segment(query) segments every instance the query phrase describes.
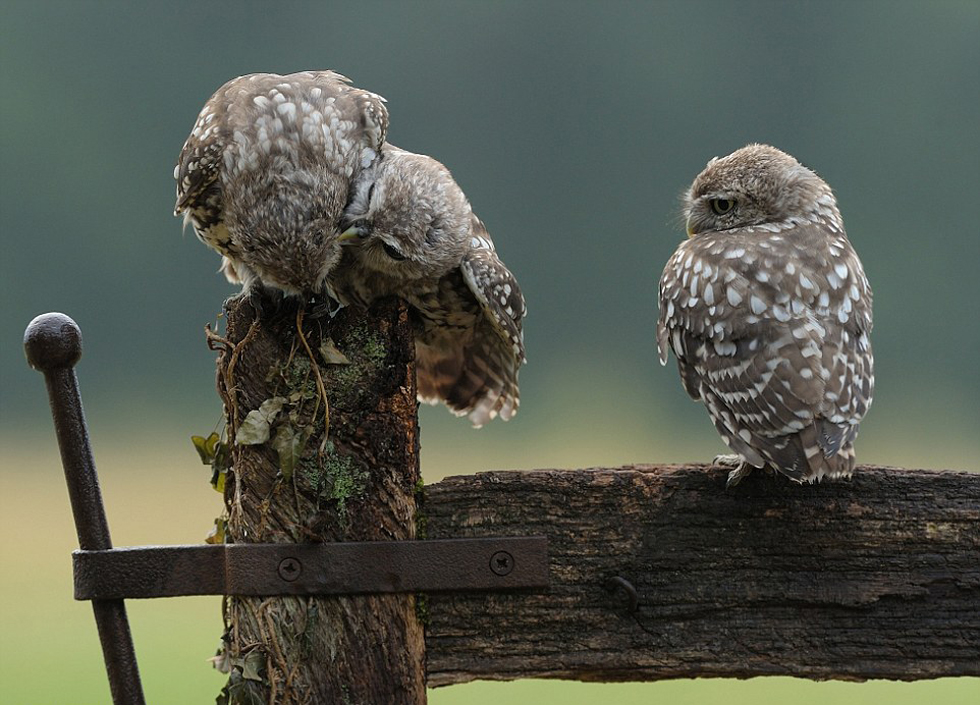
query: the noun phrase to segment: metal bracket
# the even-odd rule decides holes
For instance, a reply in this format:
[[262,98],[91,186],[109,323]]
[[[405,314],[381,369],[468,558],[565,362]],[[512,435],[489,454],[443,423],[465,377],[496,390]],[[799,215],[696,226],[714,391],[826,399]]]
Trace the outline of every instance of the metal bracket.
[[320,595],[508,589],[546,587],[548,583],[547,539],[543,537],[519,537],[439,540],[360,542],[320,544],[237,544],[135,547],[90,551],[80,550],[73,553],[75,600],[96,600],[163,597],[212,594],[259,596],[296,595]]
[[264,596],[353,594],[546,587],[548,582],[547,538],[535,537],[316,544],[238,544],[113,548],[74,369],[81,356],[81,333],[75,322],[64,314],[52,313],[36,317],[25,330],[24,344],[29,364],[44,374],[80,547],[73,555],[75,599],[92,601],[114,705],[146,705],[123,599],[209,594]]

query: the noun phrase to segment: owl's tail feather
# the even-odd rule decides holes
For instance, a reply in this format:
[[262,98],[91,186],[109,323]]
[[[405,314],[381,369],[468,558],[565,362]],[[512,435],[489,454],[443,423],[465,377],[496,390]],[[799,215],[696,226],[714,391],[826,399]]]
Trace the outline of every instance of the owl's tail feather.
[[772,467],[796,482],[814,484],[826,478],[831,480],[851,477],[855,463],[853,441],[857,433],[857,427],[840,427],[840,433],[829,433],[830,423],[818,417],[814,423],[795,434],[774,439],[769,439],[762,451]]

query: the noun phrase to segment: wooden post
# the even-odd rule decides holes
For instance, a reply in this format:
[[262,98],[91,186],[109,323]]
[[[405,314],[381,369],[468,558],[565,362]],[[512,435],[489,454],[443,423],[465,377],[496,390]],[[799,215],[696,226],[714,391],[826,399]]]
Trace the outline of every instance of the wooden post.
[[[347,307],[336,316],[306,317],[304,332],[323,374],[329,402],[329,440],[324,440],[324,405],[318,398],[316,376],[304,347],[297,341],[295,308],[287,302],[259,316],[246,296],[229,302],[226,337],[210,336],[211,345],[218,349],[218,389],[226,410],[231,459],[224,486],[228,542],[311,543],[352,540],[399,540],[415,538],[415,495],[419,479],[417,409],[413,364],[414,344],[405,306],[394,300],[379,301],[367,314]],[[348,597],[228,597],[223,605],[226,627],[224,650],[215,661],[231,673],[219,703],[402,703],[414,705],[425,702],[423,633],[412,594]],[[281,565],[281,571],[302,570],[298,565]]]
[[432,594],[426,640],[430,687],[478,679],[557,678],[591,681],[635,681],[712,676],[741,678],[768,675],[854,680],[881,678],[904,680],[980,674],[980,474],[859,467],[852,481],[802,486],[757,471],[735,488],[725,489],[726,470],[694,466],[635,466],[612,469],[494,472],[448,478],[426,488],[425,510],[429,538],[539,534],[548,536],[551,584],[547,591],[518,594]]

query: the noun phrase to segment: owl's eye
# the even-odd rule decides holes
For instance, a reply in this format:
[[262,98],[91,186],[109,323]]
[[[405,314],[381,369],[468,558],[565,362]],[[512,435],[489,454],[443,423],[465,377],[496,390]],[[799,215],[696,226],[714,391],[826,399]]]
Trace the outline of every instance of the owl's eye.
[[382,241],[383,248],[387,255],[393,259],[398,261],[405,260],[406,256],[399,251],[394,247],[385,242]]
[[735,204],[733,200],[718,198],[709,200],[712,211],[719,215],[725,215],[731,211]]

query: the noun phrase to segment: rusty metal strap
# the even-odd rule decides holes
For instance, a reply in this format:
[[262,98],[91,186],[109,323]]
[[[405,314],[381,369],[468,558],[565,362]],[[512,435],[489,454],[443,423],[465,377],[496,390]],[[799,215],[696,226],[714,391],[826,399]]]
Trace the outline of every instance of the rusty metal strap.
[[163,597],[212,594],[262,596],[287,595],[312,595],[489,590],[546,587],[548,583],[547,539],[543,537],[521,537],[411,541],[356,542],[321,544],[238,544],[135,547],[73,552],[75,600],[89,600]]

